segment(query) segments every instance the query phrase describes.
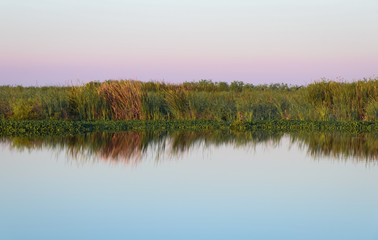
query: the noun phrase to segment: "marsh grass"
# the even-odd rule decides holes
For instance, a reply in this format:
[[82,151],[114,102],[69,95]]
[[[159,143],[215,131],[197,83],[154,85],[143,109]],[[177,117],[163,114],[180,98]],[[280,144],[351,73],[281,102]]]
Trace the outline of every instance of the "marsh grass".
[[285,84],[255,85],[236,82],[229,84],[224,82],[216,83],[206,80],[202,80],[198,82],[186,82],[182,84],[169,84],[161,82],[143,82],[130,80],[95,82],[67,87],[24,87],[0,86],[0,119],[7,120],[80,120],[84,121],[103,120],[211,120],[231,122],[236,121],[261,121],[284,120],[319,121],[368,121],[373,122],[378,120],[378,78],[364,80],[349,83],[324,80],[304,86],[289,86]]

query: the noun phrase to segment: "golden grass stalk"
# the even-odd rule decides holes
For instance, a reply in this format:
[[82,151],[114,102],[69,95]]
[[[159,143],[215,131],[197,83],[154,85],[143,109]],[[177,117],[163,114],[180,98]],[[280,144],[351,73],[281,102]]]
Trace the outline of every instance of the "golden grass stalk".
[[135,120],[143,118],[142,113],[142,97],[143,93],[142,88],[142,83],[134,81],[128,80],[130,81],[109,81],[102,84],[101,85],[98,90],[100,95],[105,98],[108,103],[112,109],[114,114],[113,119],[118,120]]

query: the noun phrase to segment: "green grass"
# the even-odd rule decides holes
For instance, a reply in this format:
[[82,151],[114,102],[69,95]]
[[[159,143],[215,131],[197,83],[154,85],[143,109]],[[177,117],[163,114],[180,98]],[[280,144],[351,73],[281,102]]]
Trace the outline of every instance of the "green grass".
[[121,81],[91,82],[80,86],[58,87],[26,87],[0,86],[0,119],[7,120],[54,120],[77,121],[118,120],[209,120],[230,122],[239,121],[263,121],[280,120],[352,122],[356,121],[373,122],[378,121],[378,78],[373,79],[363,79],[359,81],[349,83],[324,80],[304,86],[289,86],[285,84],[257,85],[234,82],[230,84],[223,82],[218,83],[206,80],[202,80],[198,82],[185,82],[181,84],[169,84],[158,82]]
[[168,121],[160,120],[140,120],[118,121],[79,121],[35,120],[25,121],[3,120],[0,123],[0,136],[55,136],[76,135],[85,133],[98,132],[143,131],[160,131],[183,130],[197,131],[210,130],[229,130],[237,132],[259,131],[263,130],[273,132],[297,132],[299,131],[316,132],[339,131],[351,133],[359,133],[378,132],[378,122],[335,122],[313,121],[288,120],[240,121],[229,122],[212,120],[172,120]]

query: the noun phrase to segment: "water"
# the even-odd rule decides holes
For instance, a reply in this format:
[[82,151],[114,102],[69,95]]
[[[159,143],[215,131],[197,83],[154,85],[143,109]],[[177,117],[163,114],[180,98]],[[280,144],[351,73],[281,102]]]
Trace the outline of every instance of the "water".
[[2,138],[0,148],[0,239],[316,239],[378,239],[378,165],[378,142],[376,134],[353,135],[332,133],[285,134],[249,133],[236,135],[222,132],[192,133],[188,132],[164,133],[126,133],[93,134],[71,137],[29,138]]

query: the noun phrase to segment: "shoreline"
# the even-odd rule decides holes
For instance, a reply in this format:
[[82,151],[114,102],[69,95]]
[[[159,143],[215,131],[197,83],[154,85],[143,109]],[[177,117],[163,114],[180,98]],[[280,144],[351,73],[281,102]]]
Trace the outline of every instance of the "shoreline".
[[378,122],[354,121],[312,121],[290,120],[272,120],[250,121],[235,121],[231,122],[211,120],[138,120],[116,121],[71,121],[49,120],[25,120],[21,121],[13,120],[0,120],[0,136],[4,137],[21,136],[56,136],[77,135],[95,132],[111,132],[134,131],[204,131],[213,130],[232,131],[241,133],[251,131],[286,132],[298,132],[302,131],[317,132],[344,132],[353,134],[364,133],[378,133]]

